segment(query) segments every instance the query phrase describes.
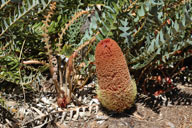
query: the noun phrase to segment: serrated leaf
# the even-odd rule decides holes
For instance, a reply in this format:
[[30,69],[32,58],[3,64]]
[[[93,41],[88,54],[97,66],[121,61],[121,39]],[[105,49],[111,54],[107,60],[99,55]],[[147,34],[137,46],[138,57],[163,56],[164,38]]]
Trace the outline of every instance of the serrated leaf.
[[108,33],[106,29],[106,28],[103,27],[99,29],[104,36],[106,36]]
[[97,11],[95,11],[95,16],[97,20],[97,21],[101,22],[100,16],[99,15]]
[[187,40],[188,44],[192,45],[192,40]]
[[152,41],[149,47],[148,46],[148,51],[151,52],[155,49],[154,48],[155,40],[152,40]]
[[118,28],[112,24],[111,25],[111,30],[116,30]]
[[161,49],[162,48],[158,48],[158,50],[156,52],[157,55],[160,55]]
[[115,13],[115,11],[109,6],[104,6],[105,8],[109,10],[113,13]]
[[32,2],[32,6],[35,6],[36,4],[36,0],[33,0]]
[[141,17],[145,15],[145,13],[143,5],[142,5],[140,9],[138,11],[138,15]]
[[134,17],[134,22],[136,22],[136,24],[139,20],[139,19],[138,15],[135,19]]
[[180,20],[178,24],[179,24],[179,27],[180,31],[183,30],[185,30],[185,28],[182,23]]
[[22,17],[21,16],[20,6],[18,6],[18,15],[19,13],[18,17]]
[[93,28],[95,30],[97,28],[96,17],[92,17],[92,18],[91,22],[92,20],[90,27],[91,28]]
[[160,32],[160,41],[163,43],[165,43],[164,36],[162,30]]
[[41,3],[44,5],[42,6],[46,6],[46,4],[44,0],[41,0]]
[[120,20],[120,21],[123,26],[127,26],[128,24],[127,19],[124,20],[126,21]]
[[27,1],[28,8],[32,7],[31,6],[30,1],[28,0]]
[[155,39],[155,48],[158,48],[159,46],[159,33],[158,33]]
[[15,65],[14,66],[9,69],[12,70],[16,69],[19,65],[19,63],[15,63]]
[[182,23],[184,27],[186,24],[186,19],[185,14],[182,19]]
[[23,12],[26,13],[26,7],[24,5],[23,10]]
[[110,30],[110,33],[109,31],[107,35],[109,36],[113,36],[113,34]]
[[9,19],[9,24],[12,24],[12,20],[10,16]]
[[1,29],[2,29],[2,34],[4,31],[3,26]]
[[110,32],[110,25],[106,23],[102,22],[102,24],[108,32],[109,30]]
[[96,39],[100,41],[101,40],[103,40],[103,36],[100,34],[99,33],[96,37]]
[[108,20],[110,23],[114,22],[113,18],[110,12],[106,12]]
[[60,14],[57,18],[57,22],[59,22],[61,20],[61,16]]
[[128,31],[130,27],[119,27],[120,30],[124,32]]
[[179,31],[179,24],[177,23],[177,19],[174,24],[174,27],[177,32]]
[[113,8],[115,9],[116,13],[117,14],[118,14],[120,10],[117,3],[112,2]]
[[4,20],[3,20],[5,27],[8,28],[8,25],[6,21]]
[[106,15],[105,13],[102,13],[102,20],[103,18],[105,22],[107,20]]
[[121,33],[120,36],[121,37],[127,37],[128,35],[128,33],[126,31],[125,33]]
[[148,12],[150,10],[150,6],[151,6],[149,2],[147,1],[146,0],[145,6],[145,10]]
[[157,12],[157,14],[158,20],[162,22],[163,18],[162,20],[163,14],[163,12]]

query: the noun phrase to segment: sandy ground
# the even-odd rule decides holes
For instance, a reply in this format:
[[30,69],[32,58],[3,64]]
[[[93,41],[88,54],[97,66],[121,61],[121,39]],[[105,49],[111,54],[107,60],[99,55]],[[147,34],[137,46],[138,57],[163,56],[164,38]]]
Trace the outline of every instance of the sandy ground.
[[158,96],[158,97],[142,95],[143,94],[138,94],[137,98],[136,103],[131,109],[119,114],[120,113],[116,113],[108,112],[108,111],[104,109],[100,109],[100,110],[97,115],[93,115],[90,119],[86,121],[82,121],[72,122],[68,124],[68,127],[72,127],[93,128],[192,128],[192,87],[187,87],[179,84],[178,87],[167,93],[163,95]]
[[[81,118],[74,120],[73,119],[68,121],[64,120],[64,123],[61,125],[56,125],[58,121],[62,119],[62,113],[56,113],[51,115],[50,106],[40,100],[47,96],[43,94],[33,93],[27,93],[28,100],[27,104],[28,108],[24,111],[23,116],[18,115],[19,110],[12,109],[12,112],[8,111],[4,109],[0,106],[0,128],[10,128],[8,127],[18,128],[27,121],[28,121],[38,116],[40,116],[37,120],[30,123],[24,127],[33,127],[32,125],[37,126],[43,123],[46,119],[50,120],[39,128],[47,128],[192,128],[192,84],[177,84],[175,88],[163,94],[158,96],[150,95],[146,95],[138,93],[135,105],[130,109],[122,113],[115,113],[108,111],[104,108],[99,105],[97,113],[93,113],[85,119]],[[9,99],[13,102],[8,103],[12,106],[16,105],[22,108],[23,103],[22,90],[20,93],[17,89],[15,93],[7,90],[13,94],[6,94],[7,98],[5,99]],[[89,102],[92,96],[88,89],[86,97],[87,101]],[[45,115],[47,114],[47,116],[41,117],[40,114]],[[55,97],[55,95],[51,95],[48,97]],[[70,116],[70,114],[67,115]]]

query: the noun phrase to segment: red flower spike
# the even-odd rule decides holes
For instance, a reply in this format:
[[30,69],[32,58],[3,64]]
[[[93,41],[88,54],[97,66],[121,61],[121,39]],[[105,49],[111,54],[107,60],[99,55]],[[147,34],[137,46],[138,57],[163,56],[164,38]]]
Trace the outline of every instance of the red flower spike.
[[131,107],[134,102],[136,95],[137,92],[135,82],[131,79],[127,65],[125,58],[120,48],[117,43],[113,40],[108,38],[103,40],[98,43],[96,48],[95,55],[95,60],[97,76],[99,85],[97,89],[97,95],[99,100],[103,106],[110,110],[116,111],[117,112],[121,112],[126,109]]

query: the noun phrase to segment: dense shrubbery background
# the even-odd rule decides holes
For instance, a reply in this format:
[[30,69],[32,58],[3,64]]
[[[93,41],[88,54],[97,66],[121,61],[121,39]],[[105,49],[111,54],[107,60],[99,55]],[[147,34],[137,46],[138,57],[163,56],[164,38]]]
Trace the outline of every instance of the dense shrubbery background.
[[[192,7],[191,0],[177,0],[173,1],[153,0],[148,0],[144,1],[140,0],[112,0],[91,1],[85,0],[74,0],[70,1],[62,0],[56,0],[55,10],[51,11],[50,4],[54,1],[50,0],[1,0],[0,4],[0,76],[1,83],[6,81],[29,88],[35,88],[37,84],[41,84],[41,79],[45,79],[47,72],[50,67],[50,55],[54,57],[64,55],[68,58],[76,51],[79,54],[74,57],[74,64],[77,74],[83,75],[85,80],[92,72],[94,75],[94,67],[92,63],[94,60],[94,53],[95,45],[102,39],[109,37],[117,41],[125,54],[129,67],[138,84],[142,78],[143,79],[150,76],[153,70],[171,69],[173,74],[179,70],[180,70],[180,63],[187,58],[192,57]],[[28,64],[22,63],[31,60],[35,60],[42,64]],[[96,40],[92,41],[91,40],[96,36]],[[83,44],[87,41],[90,41],[85,45]],[[78,66],[83,63],[83,66],[79,67]]]

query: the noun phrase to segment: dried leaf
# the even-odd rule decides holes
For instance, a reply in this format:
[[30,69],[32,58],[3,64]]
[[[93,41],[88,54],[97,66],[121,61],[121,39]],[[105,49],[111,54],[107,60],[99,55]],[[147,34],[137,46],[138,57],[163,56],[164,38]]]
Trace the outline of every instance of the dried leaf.
[[75,114],[73,119],[76,120],[78,119],[79,115],[79,108],[80,110],[79,106],[77,109],[76,107],[76,114]]
[[34,107],[31,107],[32,109],[36,111],[39,115],[41,117],[42,115],[42,117],[46,115],[44,114],[38,109]]

